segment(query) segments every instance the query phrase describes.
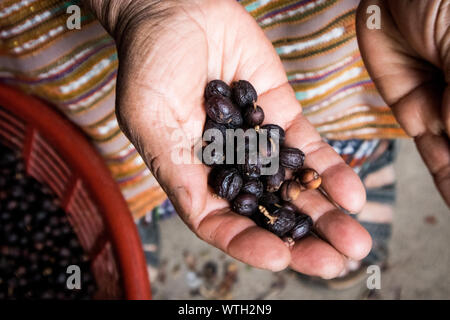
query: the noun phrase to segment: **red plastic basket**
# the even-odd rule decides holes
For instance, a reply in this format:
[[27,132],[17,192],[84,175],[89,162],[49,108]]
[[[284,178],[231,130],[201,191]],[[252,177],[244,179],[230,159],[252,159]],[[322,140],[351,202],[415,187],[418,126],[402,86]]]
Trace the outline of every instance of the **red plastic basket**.
[[140,239],[129,209],[118,186],[112,177],[102,158],[81,132],[77,128],[58,112],[38,99],[0,83],[0,140],[4,144],[23,153],[27,173],[51,188],[60,199],[63,207],[84,249],[92,259],[91,268],[99,289],[94,298],[103,299],[151,299],[151,294],[148,273]]

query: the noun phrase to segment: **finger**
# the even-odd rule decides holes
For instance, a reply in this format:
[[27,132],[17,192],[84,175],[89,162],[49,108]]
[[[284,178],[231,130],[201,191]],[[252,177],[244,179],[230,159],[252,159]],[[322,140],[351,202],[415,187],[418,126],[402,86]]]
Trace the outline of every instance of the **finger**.
[[442,119],[446,119],[450,114],[446,115],[446,106],[448,99],[448,88],[442,96],[440,87],[431,83],[422,85],[411,92],[395,103],[392,107],[394,114],[401,125],[410,136],[414,137],[418,149],[425,163],[433,176],[436,185],[441,194],[448,205],[450,204],[450,145],[449,138],[446,131],[446,125]]
[[416,145],[424,161],[433,177],[434,181],[444,200],[450,208],[450,141],[448,137],[444,135],[435,135],[430,133],[426,133],[415,138]]
[[286,145],[301,149],[306,154],[305,166],[313,168],[322,175],[323,187],[333,200],[342,207],[352,212],[357,212],[361,210],[365,202],[365,192],[364,187],[358,176],[354,173],[352,169],[346,165],[342,158],[336,153],[332,147],[325,143],[315,129],[304,116],[301,115],[301,109],[289,84],[267,92],[260,96],[259,103],[262,107],[266,115],[265,123],[276,123],[286,129]]
[[276,271],[282,270],[288,266],[291,259],[290,252],[281,239],[268,231],[256,226],[254,222],[247,218],[224,209],[217,212],[208,214],[201,222],[198,226],[196,232],[200,238],[225,252],[231,256],[243,262],[251,265],[255,267]]
[[336,277],[343,271],[345,264],[345,258],[329,244],[322,240],[312,236],[308,236],[295,244],[291,252],[292,259],[290,267],[298,272],[312,276],[317,276],[326,279],[331,279]]
[[441,85],[432,82],[422,84],[417,87],[403,96],[401,98],[391,105],[394,115],[401,126],[409,136],[414,137],[421,135],[428,131],[437,135],[444,131],[444,124],[442,120],[441,110],[442,98],[442,89],[440,89]]
[[360,260],[367,256],[371,249],[372,245],[372,241],[368,232],[354,219],[340,210],[335,208],[332,204],[328,202],[322,194],[317,190],[308,190],[301,193],[294,203],[303,213],[310,215],[314,222],[314,229],[321,237],[327,241],[339,252],[346,256],[355,260]]
[[365,189],[359,177],[344,161],[340,155],[338,155],[334,149],[319,137],[308,141],[301,141],[295,138],[301,136],[306,132],[314,130],[312,126],[304,117],[300,117],[298,121],[294,122],[288,130],[286,140],[287,144],[300,148],[305,154],[305,162],[304,166],[315,169],[322,176],[322,182],[321,186],[327,193],[337,204],[351,212],[356,213],[362,209],[366,200]]

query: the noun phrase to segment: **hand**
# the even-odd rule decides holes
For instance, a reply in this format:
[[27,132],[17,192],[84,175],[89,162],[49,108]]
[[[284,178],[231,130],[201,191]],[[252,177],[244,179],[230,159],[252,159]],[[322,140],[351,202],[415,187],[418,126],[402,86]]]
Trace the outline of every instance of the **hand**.
[[234,257],[253,266],[278,271],[290,266],[303,273],[329,278],[337,276],[344,267],[345,256],[359,260],[367,255],[371,247],[370,236],[355,220],[338,210],[317,191],[305,191],[296,203],[300,209],[312,216],[317,230],[326,241],[312,236],[300,241],[291,252],[278,237],[258,227],[249,219],[231,212],[226,201],[214,198],[207,184],[208,168],[201,164],[175,164],[171,156],[179,150],[179,134],[188,142],[189,155],[195,141],[200,139],[206,116],[204,108],[203,92],[208,80],[221,79],[228,83],[238,79],[245,79],[254,84],[259,95],[258,104],[264,108],[267,123],[276,123],[286,129],[287,144],[298,147],[306,153],[306,165],[315,168],[323,177],[323,187],[338,204],[353,212],[358,212],[366,202],[364,188],[358,177],[328,145],[323,142],[313,127],[301,114],[301,109],[288,82],[282,65],[271,44],[253,19],[235,0],[152,1],[156,5],[144,7],[150,1],[134,1],[123,8],[112,8],[117,14],[101,12],[107,8],[92,0],[91,6],[98,17],[109,17],[103,23],[118,40],[119,68],[117,87],[117,115],[122,128],[138,150],[184,221],[197,236]]
[[[408,135],[414,138],[417,147],[425,163],[433,176],[435,183],[446,203],[450,206],[450,89],[449,85],[450,75],[450,1],[444,0],[440,1],[400,0],[385,1],[377,0],[365,0],[360,3],[357,14],[357,33],[360,49],[366,66],[380,93],[392,110],[399,123]],[[381,29],[369,30],[366,25],[367,17],[366,10],[369,5],[378,5],[381,10]]]

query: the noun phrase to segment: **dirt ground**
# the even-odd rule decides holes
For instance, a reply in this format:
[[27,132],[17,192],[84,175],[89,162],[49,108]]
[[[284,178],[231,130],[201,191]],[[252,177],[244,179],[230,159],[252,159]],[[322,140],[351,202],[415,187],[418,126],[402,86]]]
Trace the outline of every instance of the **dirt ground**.
[[[160,275],[152,283],[154,299],[202,299],[209,298],[242,299],[360,299],[364,298],[375,299],[450,299],[450,212],[438,194],[428,173],[415,149],[411,140],[402,140],[399,144],[398,158],[396,162],[398,197],[395,213],[388,268],[381,273],[381,289],[368,292],[365,285],[342,291],[333,291],[328,289],[309,286],[298,281],[296,275],[290,271],[275,273],[253,268],[236,261],[200,240],[176,217],[161,222],[162,250],[162,266]],[[212,261],[213,267],[206,268],[208,276],[201,276],[205,263]],[[214,277],[214,265],[218,268]]]

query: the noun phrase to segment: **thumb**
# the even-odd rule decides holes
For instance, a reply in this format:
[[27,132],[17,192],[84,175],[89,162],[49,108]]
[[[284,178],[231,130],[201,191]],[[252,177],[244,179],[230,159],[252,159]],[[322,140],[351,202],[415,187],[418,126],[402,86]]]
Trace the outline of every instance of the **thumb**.
[[[190,228],[195,222],[193,218],[205,210],[207,190],[207,168],[195,157],[196,146],[201,138],[203,124],[201,120],[182,123],[172,111],[170,106],[173,102],[168,100],[163,94],[155,94],[146,88],[143,90],[136,89],[128,90],[122,90],[118,93],[116,113],[120,127],[134,145],[144,161],[171,201],[177,211]],[[135,88],[139,85],[134,81]]]

